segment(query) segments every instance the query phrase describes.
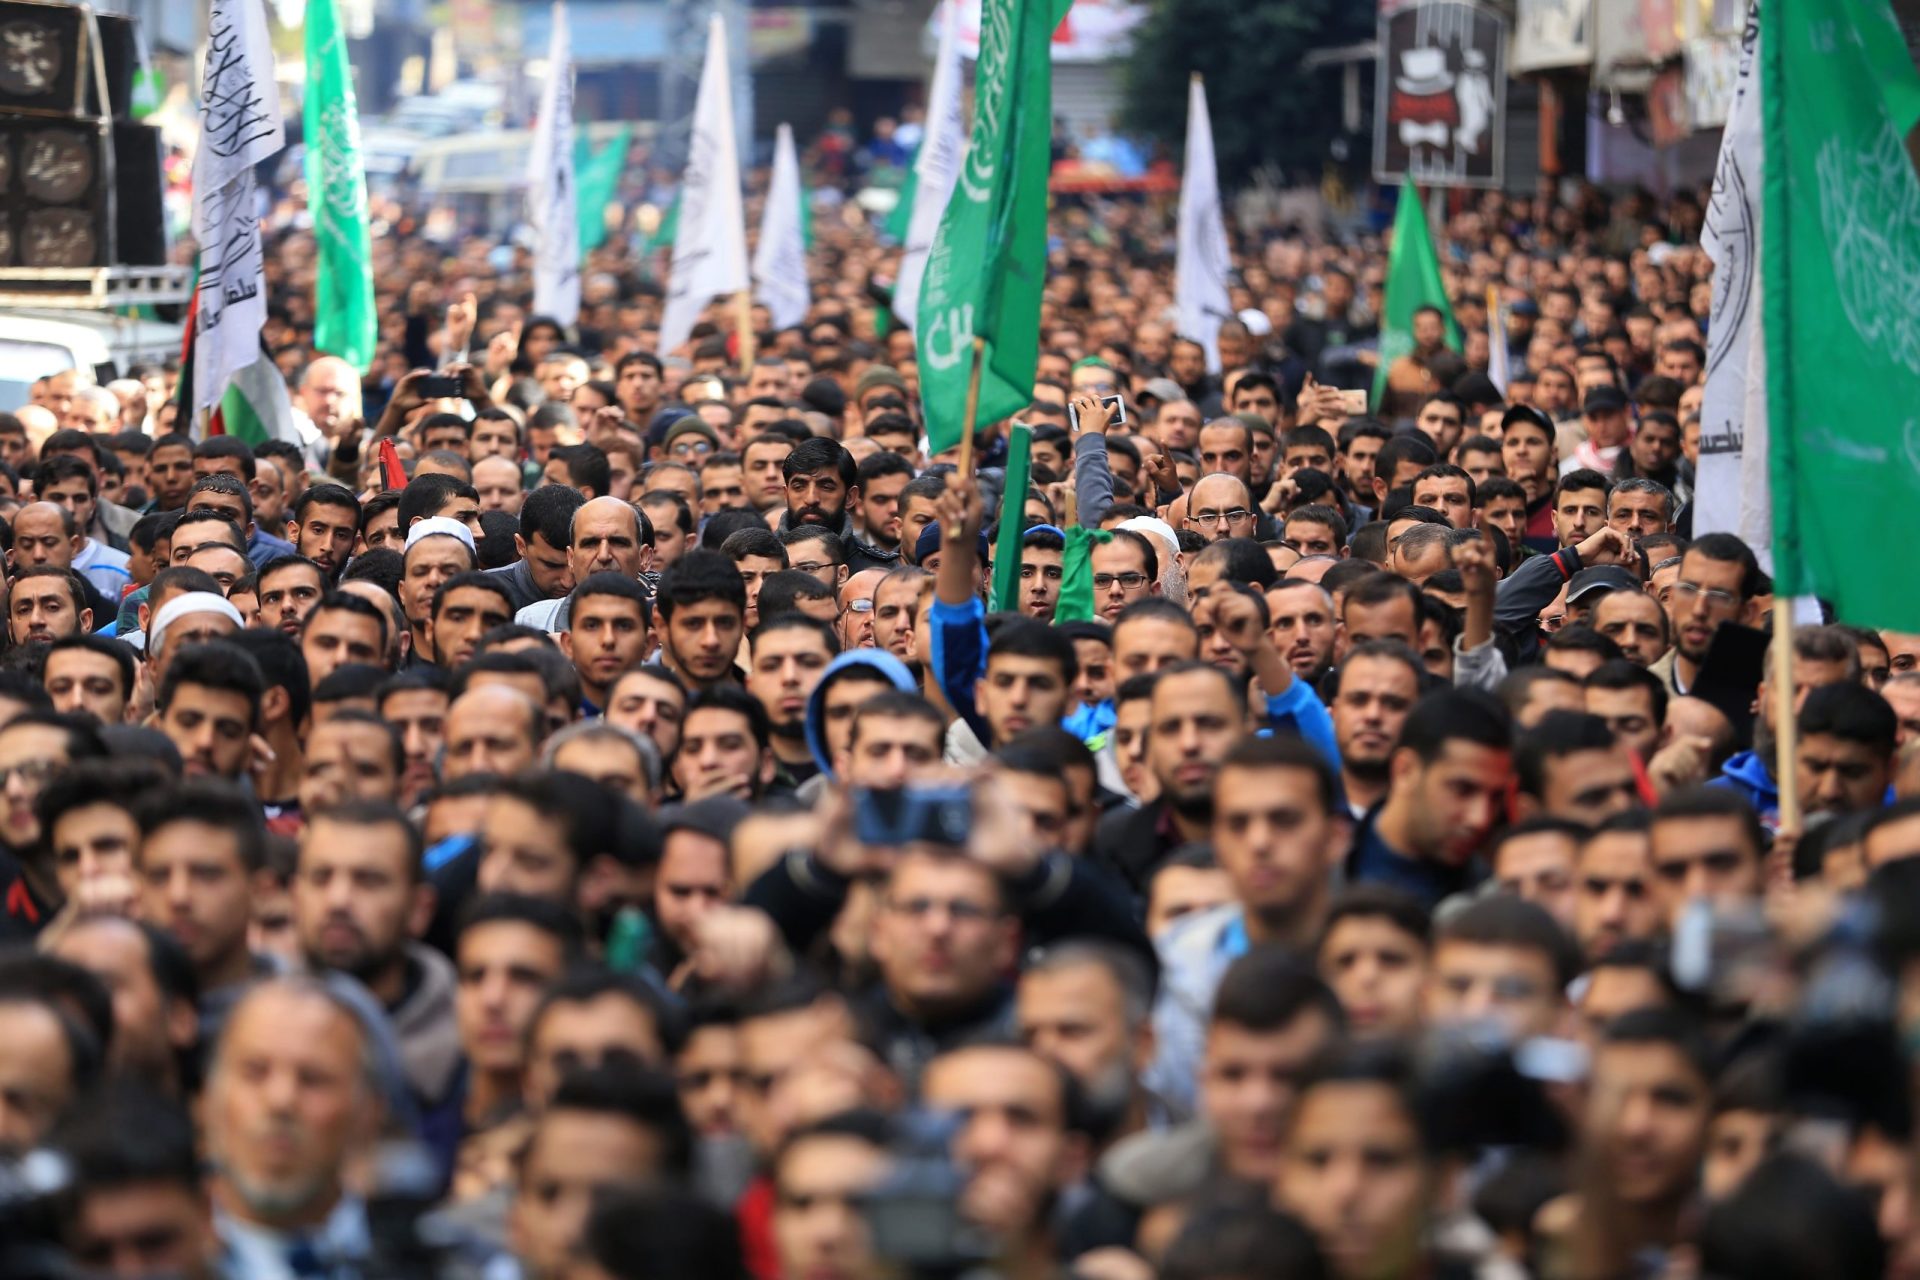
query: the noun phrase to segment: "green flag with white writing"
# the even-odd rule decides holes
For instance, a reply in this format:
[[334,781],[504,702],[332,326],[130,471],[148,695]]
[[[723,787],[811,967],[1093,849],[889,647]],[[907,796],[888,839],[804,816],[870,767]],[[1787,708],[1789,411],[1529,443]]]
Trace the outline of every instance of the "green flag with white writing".
[[1920,115],[1920,80],[1886,0],[1768,0],[1760,6],[1761,95],[1765,144],[1760,266],[1767,361],[1775,591],[1787,595],[1814,594],[1833,602],[1839,619],[1854,625],[1920,632],[1920,596],[1903,549],[1920,545],[1920,317],[1915,314],[1914,282],[1920,279],[1920,184],[1907,143]]
[[1050,35],[1069,7],[1069,0],[983,0],[971,143],[929,254],[918,305],[917,352],[930,448],[934,453],[955,446],[962,437],[974,337],[986,341],[976,426],[1006,418],[1030,403],[1039,344],[1039,312],[1047,258],[1047,185],[1050,169],[1051,111]]
[[1373,398],[1376,408],[1384,395],[1390,365],[1414,351],[1413,320],[1416,311],[1429,306],[1438,308],[1444,318],[1448,345],[1457,351],[1462,349],[1462,339],[1446,294],[1437,257],[1417,188],[1410,182],[1401,186],[1390,249]]
[[307,0],[304,36],[307,81],[304,108],[304,172],[317,252],[314,340],[317,350],[339,356],[363,372],[372,366],[377,331],[372,274],[368,201],[355,96],[345,37],[338,19],[336,0]]

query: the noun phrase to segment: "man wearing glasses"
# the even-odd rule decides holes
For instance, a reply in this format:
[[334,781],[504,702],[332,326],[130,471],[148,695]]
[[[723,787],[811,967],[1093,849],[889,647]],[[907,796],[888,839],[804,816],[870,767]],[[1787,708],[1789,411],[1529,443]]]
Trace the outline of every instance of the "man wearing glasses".
[[1762,586],[1762,574],[1752,550],[1735,535],[1714,532],[1695,540],[1685,553],[1667,605],[1674,648],[1648,669],[1667,682],[1674,693],[1684,694],[1694,685],[1718,627],[1724,623],[1754,624],[1755,600]]
[[1130,530],[1116,530],[1110,541],[1094,545],[1091,556],[1095,605],[1098,616],[1111,625],[1128,605],[1159,592],[1157,553],[1145,537]]
[[1186,521],[1187,528],[1211,542],[1231,537],[1255,537],[1256,515],[1247,486],[1243,480],[1230,474],[1215,473],[1203,477],[1195,486],[1190,496]]

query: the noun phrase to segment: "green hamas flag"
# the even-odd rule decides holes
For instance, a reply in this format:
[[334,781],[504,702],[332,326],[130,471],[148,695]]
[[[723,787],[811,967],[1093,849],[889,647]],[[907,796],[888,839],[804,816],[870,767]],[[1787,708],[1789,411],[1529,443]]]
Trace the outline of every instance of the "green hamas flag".
[[1091,557],[1095,547],[1112,541],[1113,533],[1092,529],[1076,524],[1066,531],[1062,581],[1053,621],[1057,623],[1094,620],[1096,600]]
[[1409,182],[1400,191],[1393,230],[1380,331],[1379,359],[1372,396],[1377,408],[1385,392],[1389,367],[1398,359],[1414,351],[1413,318],[1416,311],[1425,306],[1437,307],[1445,319],[1448,345],[1457,351],[1464,345],[1444,288],[1439,265],[1417,189]]
[[917,351],[931,452],[939,452],[958,444],[963,433],[974,337],[986,341],[976,425],[1000,420],[1020,410],[1030,402],[1039,343],[1039,309],[1046,268],[1047,183],[1050,169],[1051,103],[1050,39],[1070,0],[983,0],[973,128],[968,150],[929,255],[919,299]]
[[335,0],[307,0],[304,36],[307,84],[304,106],[304,173],[317,250],[315,314],[315,348],[339,356],[363,372],[372,365],[377,331],[373,289],[368,202],[355,96],[344,35],[339,24]]
[[622,126],[597,153],[592,153],[584,132],[575,142],[576,211],[582,255],[604,244],[607,237],[606,211],[617,190],[620,177],[624,171],[633,128],[629,123]]
[[1920,271],[1920,184],[1907,143],[1920,115],[1920,81],[1886,0],[1768,0],[1760,6],[1761,93],[1765,152],[1760,265],[1768,372],[1769,433],[1776,593],[1820,595],[1834,603],[1839,619],[1854,625],[1920,632],[1920,603],[1910,562],[1896,550],[1920,544],[1920,321],[1915,315],[1912,283]]
[[677,236],[682,197],[676,192],[674,199],[662,216],[653,234],[647,239],[642,249],[643,255],[649,255],[662,249],[671,250]]
[[1020,573],[1025,525],[1024,508],[1030,473],[1031,430],[1023,425],[1015,425],[1009,429],[1007,458],[997,534],[994,547],[989,609],[993,611],[1017,610],[1020,606]]

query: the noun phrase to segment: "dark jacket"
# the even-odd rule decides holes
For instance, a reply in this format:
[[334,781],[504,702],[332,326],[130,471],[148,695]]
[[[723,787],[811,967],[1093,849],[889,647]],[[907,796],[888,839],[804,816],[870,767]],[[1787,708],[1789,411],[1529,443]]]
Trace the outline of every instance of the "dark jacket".
[[[890,570],[899,566],[902,560],[898,551],[886,551],[863,542],[856,536],[849,516],[843,512],[839,524],[831,530],[841,539],[847,556],[847,567],[849,576],[869,568]],[[778,526],[778,532],[784,533],[794,528],[791,510],[783,514]]]

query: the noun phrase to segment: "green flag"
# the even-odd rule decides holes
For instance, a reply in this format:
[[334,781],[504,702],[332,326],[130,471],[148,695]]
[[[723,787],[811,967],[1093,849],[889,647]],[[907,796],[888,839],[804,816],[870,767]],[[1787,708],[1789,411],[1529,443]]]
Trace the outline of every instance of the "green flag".
[[649,255],[660,250],[671,250],[677,237],[681,200],[681,195],[677,191],[673,200],[662,216],[654,232],[646,241],[642,250],[643,255]]
[[1379,353],[1373,395],[1375,407],[1379,405],[1386,389],[1388,371],[1393,362],[1414,351],[1413,316],[1423,306],[1437,307],[1445,319],[1448,346],[1460,351],[1463,340],[1452,314],[1418,192],[1411,182],[1401,187],[1395,219],[1385,289],[1384,314],[1381,319]]
[[315,348],[339,356],[363,372],[371,367],[377,332],[372,273],[368,203],[355,95],[344,34],[339,24],[335,0],[307,0],[304,36],[307,84],[304,105],[304,172],[317,250],[315,314]]
[[1069,0],[983,0],[973,128],[970,145],[929,254],[918,306],[917,351],[931,452],[956,446],[962,435],[975,336],[986,340],[976,426],[1010,416],[1030,403],[1039,343],[1039,310],[1047,257],[1046,223],[1051,131],[1050,35],[1069,6]]
[[576,211],[582,255],[604,244],[607,238],[606,211],[617,190],[620,177],[624,171],[633,128],[625,123],[597,154],[592,152],[583,131],[575,142]]
[[1056,624],[1071,621],[1089,621],[1096,617],[1096,605],[1091,558],[1095,546],[1113,541],[1111,531],[1095,530],[1076,524],[1066,530],[1062,583],[1053,620]]
[[1031,431],[1023,424],[1009,428],[1007,459],[997,535],[994,548],[989,609],[994,611],[1017,610],[1020,606],[1020,573],[1025,525],[1024,508],[1030,473]]
[[905,244],[918,186],[918,175],[913,163],[909,162],[906,177],[899,191],[899,199],[883,224],[883,231],[887,238],[896,244]]
[[1920,543],[1920,322],[1914,318],[1911,282],[1920,274],[1920,184],[1906,143],[1920,116],[1920,81],[1886,0],[1767,0],[1760,8],[1761,98],[1764,134],[1760,267],[1767,360],[1768,422],[1776,593],[1818,595],[1834,603],[1839,618],[1854,625],[1920,632],[1920,603],[1910,564],[1896,549]]

